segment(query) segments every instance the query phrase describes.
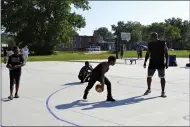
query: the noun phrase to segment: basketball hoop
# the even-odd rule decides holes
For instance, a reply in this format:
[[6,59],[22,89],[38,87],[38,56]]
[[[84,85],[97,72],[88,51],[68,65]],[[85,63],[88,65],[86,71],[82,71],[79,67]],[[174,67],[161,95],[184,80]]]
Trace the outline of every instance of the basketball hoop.
[[129,41],[131,38],[131,33],[121,32],[121,39],[124,40],[125,40]]

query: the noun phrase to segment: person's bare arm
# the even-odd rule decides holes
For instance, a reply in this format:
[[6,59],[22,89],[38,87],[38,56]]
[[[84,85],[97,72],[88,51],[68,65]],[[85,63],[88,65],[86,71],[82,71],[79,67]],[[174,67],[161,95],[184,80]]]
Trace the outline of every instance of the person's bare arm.
[[105,73],[108,68],[108,67],[107,63],[103,63],[105,64],[102,64],[101,74],[101,78],[100,82],[102,86],[103,87],[104,87],[105,81]]
[[164,64],[168,65],[168,48],[166,44],[165,42],[164,51],[166,63]]
[[104,78],[105,78],[104,74],[105,76],[104,72],[104,68],[102,68],[101,73],[101,78],[100,82],[103,87],[105,83]]
[[10,57],[9,55],[8,60],[6,67],[10,69],[13,68],[8,65],[12,63],[11,59],[11,55]]
[[149,58],[150,55],[149,48],[146,53],[145,58],[144,64],[146,64],[146,63]]

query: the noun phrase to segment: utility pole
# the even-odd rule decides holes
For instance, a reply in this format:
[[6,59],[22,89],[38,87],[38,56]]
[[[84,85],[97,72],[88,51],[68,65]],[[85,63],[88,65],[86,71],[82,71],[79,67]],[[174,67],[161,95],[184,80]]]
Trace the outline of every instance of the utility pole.
[[116,59],[118,59],[118,36],[115,36],[115,47]]

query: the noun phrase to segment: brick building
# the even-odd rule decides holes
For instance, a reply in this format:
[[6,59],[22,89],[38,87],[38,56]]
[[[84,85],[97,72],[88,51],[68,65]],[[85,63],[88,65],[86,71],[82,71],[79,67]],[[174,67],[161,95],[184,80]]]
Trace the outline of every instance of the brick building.
[[81,35],[79,36],[75,36],[71,39],[73,40],[71,44],[61,44],[61,49],[64,50],[85,50],[91,46],[100,46],[102,51],[103,49],[104,51],[109,50],[114,50],[115,48],[115,41],[114,39],[110,39],[102,40],[104,39],[100,36],[95,34],[92,35],[94,36],[84,36],[86,35],[82,36]]
[[75,50],[84,50],[90,46],[97,46],[101,45],[99,44],[102,40],[102,37],[100,36],[94,35],[92,36],[75,36],[72,38],[73,42],[72,43],[67,45],[63,44],[62,43],[61,48],[67,50],[71,50],[73,48]]

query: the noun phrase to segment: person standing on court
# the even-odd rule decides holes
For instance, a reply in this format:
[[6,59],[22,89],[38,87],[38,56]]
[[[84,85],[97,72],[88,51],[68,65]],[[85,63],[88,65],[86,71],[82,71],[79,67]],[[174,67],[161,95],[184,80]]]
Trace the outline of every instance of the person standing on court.
[[13,54],[10,56],[9,57],[7,64],[7,66],[5,67],[9,68],[10,74],[9,73],[10,79],[10,96],[7,98],[11,100],[13,99],[14,80],[16,84],[16,87],[15,98],[19,98],[18,93],[20,82],[21,72],[21,68],[25,65],[24,62],[23,56],[20,53],[19,55],[19,50],[18,46],[14,46],[13,49],[14,54]]
[[121,48],[120,54],[121,60],[123,57],[124,50],[122,45]]
[[112,94],[111,83],[105,75],[106,71],[107,73],[109,69],[109,66],[114,66],[116,62],[116,57],[114,56],[109,56],[108,59],[108,61],[104,62],[102,62],[95,67],[92,71],[90,77],[90,79],[86,88],[85,89],[83,97],[83,99],[87,99],[88,94],[89,92],[96,82],[97,81],[99,81],[101,85],[101,88],[104,89],[104,85],[107,85],[107,101],[111,101],[112,102],[116,100],[114,98],[113,100]]
[[[161,80],[161,89],[162,87],[161,97],[166,97],[165,90],[165,86],[166,82],[165,77],[165,69],[169,68],[168,67],[168,49],[165,41],[159,40],[158,35],[156,32],[152,32],[154,33],[151,33],[151,42],[148,43],[148,49],[145,58],[144,64],[144,68],[146,68],[146,63],[148,59],[149,59],[148,73],[147,82],[148,88],[144,95],[149,95],[147,94],[151,93],[151,87],[152,77],[157,69],[158,73],[158,74]],[[149,58],[150,57],[150,60]]]
[[142,49],[140,45],[138,44],[136,49],[137,51],[138,59],[141,59],[142,57]]
[[23,56],[25,64],[26,64],[28,58],[29,52],[29,50],[27,44],[23,49]]

